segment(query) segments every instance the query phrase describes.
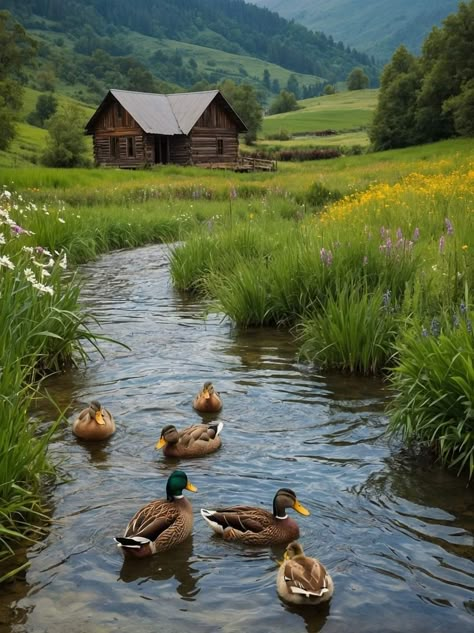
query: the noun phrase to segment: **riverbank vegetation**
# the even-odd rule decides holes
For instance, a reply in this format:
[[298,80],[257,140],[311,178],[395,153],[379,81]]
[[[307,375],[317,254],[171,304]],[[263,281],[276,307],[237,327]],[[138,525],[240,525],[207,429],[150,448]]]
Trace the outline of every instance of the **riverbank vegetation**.
[[239,326],[266,324],[291,328],[300,343],[301,357],[319,366],[366,373],[384,373],[392,382],[397,394],[391,406],[393,431],[402,431],[407,440],[420,439],[435,447],[445,463],[473,472],[472,392],[474,243],[474,149],[471,142],[460,139],[417,148],[317,162],[281,165],[276,173],[238,174],[170,166],[148,171],[29,169],[1,169],[0,266],[1,434],[0,445],[0,538],[2,557],[8,554],[13,540],[23,534],[34,539],[36,520],[44,511],[42,482],[55,471],[47,458],[47,444],[55,424],[40,427],[28,414],[40,377],[81,360],[84,340],[94,341],[93,316],[81,311],[79,299],[80,280],[69,268],[108,251],[162,241],[184,243],[171,254],[171,270],[176,287],[207,296],[212,309],[223,311]]

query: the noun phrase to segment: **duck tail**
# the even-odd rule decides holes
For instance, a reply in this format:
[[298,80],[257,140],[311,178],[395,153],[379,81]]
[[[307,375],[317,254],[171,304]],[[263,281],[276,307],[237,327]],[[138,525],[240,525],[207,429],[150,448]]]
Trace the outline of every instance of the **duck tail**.
[[142,548],[145,544],[151,544],[150,539],[144,537],[137,536],[133,537],[114,537],[114,541],[117,543],[118,547],[126,549],[138,549]]
[[215,432],[215,437],[217,437],[221,432],[224,426],[224,423],[222,422],[218,422],[214,423],[211,423],[209,424],[209,428],[214,430]]
[[202,516],[215,533],[220,534],[218,535],[223,535],[224,531],[223,527],[218,523],[214,520],[212,520],[212,517],[215,513],[215,511],[202,508],[200,511]]

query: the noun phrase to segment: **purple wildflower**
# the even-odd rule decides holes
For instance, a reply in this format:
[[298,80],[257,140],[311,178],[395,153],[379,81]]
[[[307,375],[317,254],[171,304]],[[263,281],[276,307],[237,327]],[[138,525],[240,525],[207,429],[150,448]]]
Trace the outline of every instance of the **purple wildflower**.
[[20,226],[16,224],[15,224],[10,227],[12,232],[17,236],[22,235],[20,234],[26,233],[25,229],[24,229]]
[[423,337],[428,337],[429,334],[427,329],[424,327],[422,327],[422,329],[421,333]]
[[450,220],[447,218],[445,218],[445,223],[446,231],[448,235],[452,235],[454,233],[454,229],[452,224]]
[[431,329],[431,334],[436,337],[440,335],[441,330],[441,326],[439,320],[435,318],[433,318],[431,322],[430,331]]
[[413,237],[413,241],[415,242],[419,239],[420,233],[420,231],[418,227],[417,226],[414,230]]
[[444,235],[442,235],[439,240],[439,252],[442,253],[444,252],[445,244],[445,239]]
[[403,234],[401,229],[400,226],[397,230],[396,235],[397,238],[400,242],[403,238]]

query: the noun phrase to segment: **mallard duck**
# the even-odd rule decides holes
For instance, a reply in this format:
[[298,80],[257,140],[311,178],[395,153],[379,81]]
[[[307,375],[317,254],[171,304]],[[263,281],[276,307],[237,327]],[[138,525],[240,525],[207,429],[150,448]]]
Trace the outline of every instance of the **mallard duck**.
[[214,510],[201,509],[201,515],[215,532],[227,540],[234,540],[257,545],[282,544],[287,543],[299,537],[299,528],[296,522],[286,514],[286,509],[291,507],[301,514],[306,516],[311,513],[299,503],[294,492],[290,489],[280,488],[273,499],[273,513],[261,508],[246,506],[238,506],[221,508]]
[[166,489],[167,498],[153,501],[141,508],[133,517],[126,528],[123,537],[114,537],[115,542],[128,554],[137,558],[143,558],[167,550],[180,544],[192,533],[193,515],[191,503],[182,495],[183,489],[196,492],[197,488],[191,484],[183,471],[175,470],[168,478]]
[[116,431],[115,423],[112,415],[107,409],[103,408],[98,401],[92,401],[86,409],[82,410],[77,418],[73,423],[72,430],[75,435],[80,438],[86,440],[102,440],[111,436]]
[[201,412],[219,412],[222,408],[222,402],[220,397],[217,392],[216,393],[211,382],[206,382],[203,387],[203,388],[193,400],[193,408]]
[[315,605],[329,601],[333,594],[334,585],[331,577],[324,567],[317,559],[305,556],[303,548],[299,542],[291,542],[287,547],[277,575],[277,592],[281,599],[288,603],[295,605]]
[[166,456],[177,457],[195,457],[204,455],[216,451],[221,445],[220,433],[223,427],[223,422],[208,424],[199,424],[193,425],[179,432],[174,425],[168,425],[163,427],[160,439],[154,448],[158,449],[163,448],[163,452]]

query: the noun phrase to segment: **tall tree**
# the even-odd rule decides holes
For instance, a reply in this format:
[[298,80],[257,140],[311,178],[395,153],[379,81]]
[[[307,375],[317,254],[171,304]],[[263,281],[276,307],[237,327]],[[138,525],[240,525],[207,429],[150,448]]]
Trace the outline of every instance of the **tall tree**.
[[224,80],[219,87],[222,93],[248,128],[245,138],[247,143],[252,143],[256,140],[258,131],[261,127],[263,118],[263,112],[254,88],[248,84],[237,85],[232,80]]
[[[418,100],[418,124],[425,140],[430,141],[448,137],[456,132],[456,127],[453,108],[444,106],[445,102],[460,95],[464,90],[470,91],[468,84],[474,77],[474,0],[466,3],[461,2],[457,13],[450,15],[445,19],[441,28],[434,28],[424,43],[420,62],[423,75],[422,85]],[[460,103],[460,100],[451,103]],[[474,119],[474,110],[471,114]],[[468,98],[465,105],[470,102]]]
[[416,114],[417,92],[420,86],[420,78],[419,65],[416,59],[404,46],[400,46],[394,54],[390,63],[385,66],[382,75],[378,101],[369,135],[375,149],[380,150],[416,144],[419,140],[417,129]]
[[24,29],[20,24],[13,20],[9,12],[0,10],[0,150],[6,149],[15,136],[15,124],[22,106],[22,87],[17,78],[22,78],[21,72],[24,65],[31,60],[36,51],[36,44],[26,33]]

